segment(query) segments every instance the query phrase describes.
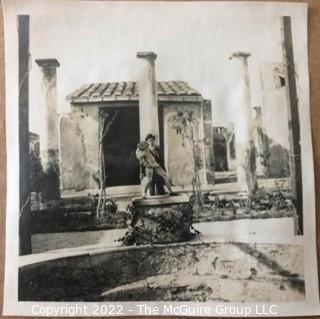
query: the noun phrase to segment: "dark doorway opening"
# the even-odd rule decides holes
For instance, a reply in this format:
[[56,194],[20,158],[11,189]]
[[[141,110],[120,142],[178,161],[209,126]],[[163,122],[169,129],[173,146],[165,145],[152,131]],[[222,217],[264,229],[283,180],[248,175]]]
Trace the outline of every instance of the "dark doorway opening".
[[226,171],[228,170],[227,153],[227,142],[224,136],[223,135],[218,133],[219,134],[215,134],[214,139],[214,153],[216,165],[215,166],[215,171],[220,172]]
[[117,115],[106,137],[104,138],[103,147],[106,171],[106,182],[107,186],[113,186],[136,185],[140,184],[139,177],[139,165],[135,154],[137,145],[139,141],[139,110],[137,106],[132,106],[128,107],[113,107],[103,112],[108,113],[108,117],[112,118],[117,111]]

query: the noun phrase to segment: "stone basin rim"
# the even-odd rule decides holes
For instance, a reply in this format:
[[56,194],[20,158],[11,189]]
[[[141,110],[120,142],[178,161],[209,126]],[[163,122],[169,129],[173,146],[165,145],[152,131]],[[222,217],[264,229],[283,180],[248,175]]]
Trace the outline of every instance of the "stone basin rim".
[[[172,243],[168,244],[157,244],[149,245],[151,244],[132,246],[119,246],[115,247],[105,246],[100,246],[95,248],[91,246],[69,248],[68,250],[62,249],[51,251],[31,255],[19,256],[19,268],[30,267],[39,265],[42,263],[72,258],[83,257],[91,257],[101,255],[108,253],[115,253],[119,252],[140,250],[147,249],[157,249],[155,248],[163,249],[173,247],[171,248],[179,247],[187,245],[190,246],[213,245],[232,245],[236,243],[245,243],[252,244],[255,242],[247,242],[240,238],[230,239],[222,242],[218,240],[209,238],[200,239],[198,238],[193,240],[181,242]],[[299,246],[302,244],[294,243],[282,243],[279,245],[290,246]],[[259,245],[269,245],[270,243],[263,242],[259,242]]]
[[205,239],[201,240],[197,239],[195,240],[165,244],[157,244],[149,245],[151,244],[132,246],[127,246],[109,247],[111,246],[93,248],[92,246],[89,248],[83,248],[79,247],[73,248],[67,251],[63,249],[40,253],[31,255],[21,256],[19,258],[19,269],[25,267],[40,265],[42,263],[72,258],[82,257],[86,257],[102,255],[106,253],[113,253],[126,251],[143,250],[143,249],[168,248],[172,247],[173,248],[187,245],[191,246],[212,245],[228,245],[239,242],[238,240],[228,240],[224,242],[220,242],[216,240],[209,239]]

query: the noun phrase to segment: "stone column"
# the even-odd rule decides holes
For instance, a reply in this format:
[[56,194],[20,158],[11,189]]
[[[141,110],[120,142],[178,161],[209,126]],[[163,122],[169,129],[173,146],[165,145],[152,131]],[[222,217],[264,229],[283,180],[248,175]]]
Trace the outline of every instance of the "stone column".
[[263,127],[262,110],[260,106],[256,106],[255,108],[254,106],[255,114],[254,123],[255,133],[254,135],[255,139],[255,143],[257,155],[256,160],[257,158],[257,170],[256,172],[258,176],[266,176],[267,174],[267,160],[266,155],[267,149],[265,145],[265,135]]
[[140,75],[138,83],[139,97],[139,109],[140,131],[140,139],[143,140],[145,139],[146,135],[150,133],[156,136],[156,143],[159,143],[159,121],[158,114],[157,91],[157,85],[155,73],[155,62],[157,55],[152,52],[138,52],[136,57],[142,60],[142,71]]
[[45,104],[44,106],[46,115],[44,119],[45,121],[45,130],[43,133],[43,137],[40,143],[40,149],[41,159],[44,170],[47,170],[48,166],[51,163],[56,161],[58,157],[58,124],[57,101],[57,86],[56,69],[61,64],[55,59],[37,59],[36,62],[40,67],[42,71],[43,77],[43,93]]
[[239,77],[239,83],[241,87],[238,93],[238,100],[237,121],[235,121],[235,136],[236,150],[237,172],[237,178],[240,188],[250,194],[257,187],[256,174],[255,151],[253,133],[254,128],[253,124],[249,76],[248,65],[248,59],[251,54],[244,52],[236,52],[231,55],[230,59],[236,58],[240,63],[239,65],[241,74]]
[[204,157],[204,164],[205,180],[206,184],[215,184],[215,169],[214,150],[213,143],[212,120],[212,109],[210,100],[204,100],[202,104],[202,112],[203,128],[202,126],[203,131],[203,135]]
[[59,180],[59,160],[58,123],[57,100],[57,87],[56,68],[59,67],[59,62],[55,59],[39,59],[35,61],[41,67],[43,78],[43,84],[44,110],[45,115],[44,119],[45,123],[44,124],[45,128],[41,134],[40,139],[40,154],[42,166],[45,174],[45,182],[42,188],[41,192],[43,200],[54,200],[60,197]]

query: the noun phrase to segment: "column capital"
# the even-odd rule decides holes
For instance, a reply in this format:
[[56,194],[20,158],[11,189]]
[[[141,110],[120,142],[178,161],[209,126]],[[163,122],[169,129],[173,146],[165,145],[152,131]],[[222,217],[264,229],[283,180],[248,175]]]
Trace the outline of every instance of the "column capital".
[[251,53],[247,52],[238,51],[233,53],[232,53],[230,57],[229,56],[229,60],[233,59],[234,58],[241,58],[246,60],[247,59],[251,56]]
[[48,59],[36,59],[35,61],[40,67],[45,68],[56,68],[60,66],[60,65],[57,59],[50,58]]
[[137,52],[137,58],[142,58],[147,59],[152,61],[156,60],[157,56],[158,55],[153,52],[149,51],[139,51],[141,52]]

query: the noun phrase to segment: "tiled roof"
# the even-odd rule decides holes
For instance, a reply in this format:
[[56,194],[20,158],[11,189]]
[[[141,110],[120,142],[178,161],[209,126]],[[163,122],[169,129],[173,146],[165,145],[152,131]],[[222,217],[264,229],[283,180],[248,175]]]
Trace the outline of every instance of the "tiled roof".
[[[66,97],[71,101],[71,103],[80,103],[112,101],[138,101],[138,86],[136,82],[110,82],[106,83],[102,83],[88,84],[84,85]],[[169,81],[165,82],[158,82],[157,87],[158,101],[164,101],[168,100],[173,101],[201,101],[202,99],[201,95],[193,89],[185,81]]]

